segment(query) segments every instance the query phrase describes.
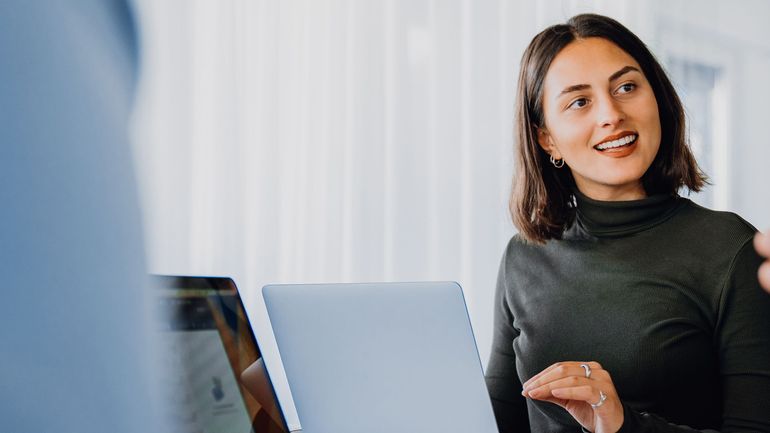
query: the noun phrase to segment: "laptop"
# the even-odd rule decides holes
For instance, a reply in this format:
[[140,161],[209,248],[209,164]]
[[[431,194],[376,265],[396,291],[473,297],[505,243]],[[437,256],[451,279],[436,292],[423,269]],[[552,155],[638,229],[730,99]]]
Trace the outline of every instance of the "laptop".
[[304,433],[498,433],[497,428],[462,290],[456,282],[396,283],[270,285],[263,288],[265,303],[297,411]]
[[[261,363],[261,354],[235,284],[231,278],[211,277],[164,276],[155,275],[154,279],[160,293],[157,299],[160,341],[164,348],[162,388],[170,404],[168,416],[175,433],[276,433],[289,431],[279,409],[269,377]],[[264,383],[255,383],[252,378],[264,378]],[[268,403],[263,407],[253,395]]]

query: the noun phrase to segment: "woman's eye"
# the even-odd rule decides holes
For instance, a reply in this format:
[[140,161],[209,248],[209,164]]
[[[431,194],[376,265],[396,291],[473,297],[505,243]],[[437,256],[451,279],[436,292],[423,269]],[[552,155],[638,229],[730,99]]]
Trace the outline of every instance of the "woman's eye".
[[629,93],[634,90],[637,86],[633,83],[628,82],[630,83],[625,83],[618,87],[617,91],[616,92],[620,94],[624,94]]
[[588,104],[588,100],[585,98],[578,98],[570,103],[567,108],[570,109],[578,109],[583,107]]

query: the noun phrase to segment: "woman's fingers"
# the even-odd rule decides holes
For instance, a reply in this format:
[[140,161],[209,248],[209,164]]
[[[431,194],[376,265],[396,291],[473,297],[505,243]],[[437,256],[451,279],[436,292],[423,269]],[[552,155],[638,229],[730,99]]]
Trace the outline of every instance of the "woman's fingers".
[[591,370],[601,369],[601,366],[597,362],[591,361],[584,362],[576,361],[571,361],[567,362],[558,362],[553,364],[531,378],[522,385],[526,387],[543,377],[544,375],[553,374],[563,374],[566,369],[573,367],[578,368],[584,372],[584,369],[579,365],[583,364],[587,364]]
[[[609,372],[605,370],[597,362],[587,362],[571,361],[557,363],[547,368],[526,382],[522,394],[535,400],[550,402],[558,405],[565,409],[582,427],[590,431],[607,432],[617,432],[623,424],[623,407]],[[590,377],[586,377],[586,370],[582,365],[588,366],[590,370]]]
[[[575,376],[569,376],[549,382],[537,387],[531,389],[526,393],[529,397],[538,399],[543,397],[552,395],[552,391],[557,389],[586,387],[591,388],[595,387],[599,385],[596,381],[588,378]],[[562,398],[567,398],[554,394],[555,397]]]
[[573,362],[562,362],[554,364],[531,378],[523,384],[523,389],[522,394],[525,395],[528,391],[541,386],[544,384],[566,377],[586,377],[586,369],[581,365],[587,365],[590,370],[592,378],[604,378],[606,374],[599,363],[593,361],[585,362],[575,361]]
[[552,395],[560,399],[584,401],[590,404],[596,404],[600,401],[602,396],[600,390],[588,385],[572,387],[557,388],[550,391]]

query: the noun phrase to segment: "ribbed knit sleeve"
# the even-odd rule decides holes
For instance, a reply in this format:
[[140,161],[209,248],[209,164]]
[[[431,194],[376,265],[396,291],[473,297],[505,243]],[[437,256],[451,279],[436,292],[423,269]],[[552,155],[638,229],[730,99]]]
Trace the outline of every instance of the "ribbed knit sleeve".
[[[718,321],[714,336],[714,343],[719,361],[723,393],[723,422],[720,432],[725,433],[739,432],[748,433],[770,432],[770,296],[758,286],[757,271],[762,260],[754,250],[749,238],[734,258],[725,277],[720,301]],[[636,412],[625,405],[624,424],[618,433],[689,432],[715,432],[715,430],[696,430],[689,427],[671,424],[654,414]],[[690,362],[698,362],[697,358]]]
[[510,281],[506,274],[508,252],[510,248],[510,244],[502,258],[498,274],[496,290],[494,300],[494,320],[493,341],[491,353],[486,371],[486,381],[500,433],[526,433],[530,431],[527,408],[526,399],[520,394],[522,387],[516,368],[516,358],[513,348],[513,340],[518,334],[513,325],[513,316],[507,300],[507,281]]

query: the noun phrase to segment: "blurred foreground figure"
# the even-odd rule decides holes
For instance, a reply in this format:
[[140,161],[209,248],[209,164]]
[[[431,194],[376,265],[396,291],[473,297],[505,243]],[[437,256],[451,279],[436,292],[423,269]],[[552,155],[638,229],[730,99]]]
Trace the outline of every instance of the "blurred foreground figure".
[[765,262],[760,267],[758,274],[759,281],[763,288],[769,292],[770,292],[770,231],[763,233],[758,233],[754,239],[754,244],[757,251],[760,255],[766,258]]
[[0,2],[0,194],[0,268],[3,298],[0,308],[0,379],[2,431],[18,433],[38,432],[159,432],[151,376],[147,277],[145,273],[139,208],[127,130],[136,72],[136,39],[129,9],[124,2],[113,0],[46,1],[8,0]]

